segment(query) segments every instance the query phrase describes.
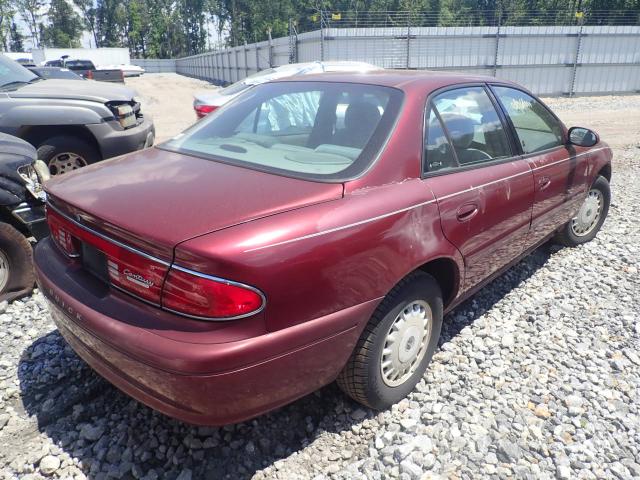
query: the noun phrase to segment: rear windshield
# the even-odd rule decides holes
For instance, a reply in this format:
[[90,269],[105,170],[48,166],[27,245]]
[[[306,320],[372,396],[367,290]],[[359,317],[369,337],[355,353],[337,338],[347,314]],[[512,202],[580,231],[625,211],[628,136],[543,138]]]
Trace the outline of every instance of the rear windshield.
[[76,70],[85,69],[89,70],[94,68],[93,63],[89,61],[75,60],[71,60],[73,61],[68,61],[65,63],[65,67],[72,70]]
[[234,101],[210,115],[183,133],[163,144],[162,148],[205,158],[296,177],[329,181],[340,181],[357,176],[364,171],[373,160],[389,135],[401,106],[403,95],[400,90],[381,86],[347,83],[319,82],[276,82],[262,84],[246,91]]

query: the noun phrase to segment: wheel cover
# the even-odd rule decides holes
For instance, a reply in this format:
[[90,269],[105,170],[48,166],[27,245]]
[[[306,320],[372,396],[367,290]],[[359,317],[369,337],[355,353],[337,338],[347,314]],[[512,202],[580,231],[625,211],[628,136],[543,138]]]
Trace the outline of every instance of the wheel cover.
[[65,153],[60,153],[51,158],[49,162],[49,168],[52,175],[60,175],[83,167],[87,165],[86,160],[81,156],[75,153],[69,152],[63,152]]
[[4,251],[0,250],[0,292],[4,291],[9,281],[10,275],[10,264],[7,256]]
[[571,229],[575,236],[582,237],[591,233],[598,223],[602,214],[604,202],[602,191],[595,189],[591,189],[576,215],[571,221]]
[[383,381],[388,387],[396,387],[407,381],[415,372],[425,355],[431,335],[432,327],[432,314],[431,309],[427,302],[421,300],[417,300],[410,303],[398,314],[387,333],[384,341],[384,345],[381,357],[380,368]]

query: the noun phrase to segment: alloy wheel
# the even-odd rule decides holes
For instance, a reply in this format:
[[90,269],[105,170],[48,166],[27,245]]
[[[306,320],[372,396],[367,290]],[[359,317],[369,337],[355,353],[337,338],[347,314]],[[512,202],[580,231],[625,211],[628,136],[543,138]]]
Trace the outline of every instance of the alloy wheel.
[[87,165],[86,160],[81,156],[75,153],[69,152],[63,152],[65,153],[60,153],[51,158],[49,162],[49,168],[52,175],[60,175],[83,167]]

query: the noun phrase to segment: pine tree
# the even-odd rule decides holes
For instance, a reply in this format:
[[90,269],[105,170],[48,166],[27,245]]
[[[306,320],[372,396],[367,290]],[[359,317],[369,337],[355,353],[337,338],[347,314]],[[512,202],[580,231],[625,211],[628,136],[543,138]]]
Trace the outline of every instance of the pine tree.
[[83,25],[81,19],[67,2],[66,0],[51,0],[48,16],[49,24],[44,27],[42,33],[42,41],[45,46],[50,47],[63,47],[74,48],[80,46],[80,40],[83,30]]
[[24,52],[24,47],[23,43],[24,37],[18,28],[17,24],[14,22],[12,22],[10,28],[10,40],[9,47],[10,51],[15,52]]

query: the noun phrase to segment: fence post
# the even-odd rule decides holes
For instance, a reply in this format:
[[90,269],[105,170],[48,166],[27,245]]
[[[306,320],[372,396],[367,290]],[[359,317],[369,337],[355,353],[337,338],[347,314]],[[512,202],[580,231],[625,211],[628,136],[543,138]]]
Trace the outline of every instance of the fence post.
[[248,56],[248,49],[246,40],[245,39],[244,48],[244,55],[245,73],[245,77],[249,76]]
[[495,43],[494,57],[493,68],[493,76],[496,77],[497,75],[498,64],[499,52],[500,37],[501,23],[501,12],[498,17],[498,23],[496,32]]
[[322,10],[320,10],[320,60],[323,61],[325,56],[324,51],[324,14]]
[[273,51],[272,40],[271,29],[269,28],[267,32],[268,34],[268,54],[269,68],[273,68]]
[[411,29],[411,25],[410,14],[408,14],[407,21],[407,32],[406,53],[406,69],[409,69],[410,63],[410,49]]
[[257,41],[256,43],[254,43],[255,48],[256,66],[256,70],[257,72],[261,71],[260,65],[259,48]]
[[290,17],[289,22],[289,63],[297,63],[298,52],[298,48],[297,31],[294,24],[292,19]]
[[220,78],[219,60],[219,56],[218,51],[215,51],[214,54],[215,67],[214,80],[219,80]]
[[581,48],[583,29],[583,23],[581,20],[580,28],[578,34],[575,55],[572,73],[571,83],[569,93],[569,97],[572,97],[574,95],[575,85],[577,73],[578,63],[581,52]]

